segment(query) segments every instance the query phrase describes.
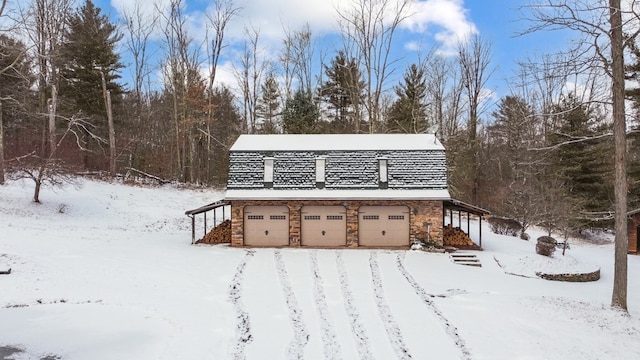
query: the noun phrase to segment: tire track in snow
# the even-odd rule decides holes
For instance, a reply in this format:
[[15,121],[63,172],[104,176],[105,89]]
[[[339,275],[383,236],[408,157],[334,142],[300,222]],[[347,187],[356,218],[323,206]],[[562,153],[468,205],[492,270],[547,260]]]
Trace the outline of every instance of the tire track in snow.
[[314,299],[320,320],[320,325],[322,333],[323,351],[326,359],[342,359],[340,344],[337,339],[337,335],[334,330],[334,326],[330,320],[330,315],[324,291],[324,284],[320,272],[317,256],[317,251],[314,250],[309,252],[314,287],[313,288]]
[[369,339],[364,324],[360,319],[360,315],[354,303],[353,295],[351,290],[348,276],[345,264],[343,259],[341,250],[336,250],[336,262],[342,294],[343,296],[345,309],[350,321],[351,328],[356,339],[357,350],[361,360],[369,360],[374,359],[370,349]]
[[244,276],[244,271],[250,258],[254,256],[255,252],[254,250],[248,250],[237,268],[229,288],[229,298],[233,306],[236,313],[237,322],[236,329],[236,335],[237,339],[233,351],[233,359],[244,359],[246,358],[244,350],[246,345],[252,341],[253,337],[251,333],[250,321],[249,316],[245,309],[242,299],[242,283]]
[[465,342],[459,334],[457,328],[446,318],[442,312],[431,299],[436,296],[432,294],[428,294],[422,286],[418,283],[404,266],[403,262],[405,254],[404,252],[397,254],[396,260],[398,269],[424,303],[436,316],[444,327],[447,333],[453,340],[457,348],[461,351],[463,360],[471,360],[471,354]]
[[412,359],[412,357],[407,346],[404,341],[401,331],[393,316],[389,307],[385,300],[384,291],[380,274],[376,251],[371,251],[369,260],[372,278],[373,288],[380,317],[381,317],[390,342],[396,354],[399,359]]
[[274,253],[276,267],[282,290],[285,297],[289,313],[289,317],[292,323],[294,335],[287,349],[287,357],[292,360],[303,359],[304,349],[309,339],[309,334],[306,326],[302,318],[302,311],[293,292],[289,278],[281,252],[277,249]]

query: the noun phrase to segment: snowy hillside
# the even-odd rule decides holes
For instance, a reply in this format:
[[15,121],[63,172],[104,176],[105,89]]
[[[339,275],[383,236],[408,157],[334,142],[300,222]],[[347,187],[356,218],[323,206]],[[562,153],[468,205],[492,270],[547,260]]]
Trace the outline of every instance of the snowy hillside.
[[[179,189],[171,186],[149,188],[82,180],[80,188],[43,189],[40,206],[31,202],[32,184],[12,181],[0,188],[0,269],[11,268],[11,275],[0,275],[0,359],[378,359],[640,359],[640,257],[629,256],[629,295],[630,317],[609,309],[613,273],[613,245],[573,242],[565,257],[557,253],[551,260],[534,254],[535,243],[492,234],[488,228],[483,229],[483,252],[475,252],[483,266],[478,268],[453,264],[447,255],[413,251],[282,249],[234,249],[227,246],[191,245],[190,220],[183,212],[222,198],[220,192]],[[535,278],[535,271],[586,271],[601,268],[601,280],[590,283],[560,283]]]

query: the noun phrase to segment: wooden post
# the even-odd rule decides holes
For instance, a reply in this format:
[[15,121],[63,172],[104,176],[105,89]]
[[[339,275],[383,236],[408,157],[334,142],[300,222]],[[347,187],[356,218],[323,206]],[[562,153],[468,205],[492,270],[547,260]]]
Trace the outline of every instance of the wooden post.
[[479,245],[482,249],[482,221],[483,215],[480,215],[479,228]]
[[191,215],[192,225],[192,244],[196,243],[195,242],[195,216]]

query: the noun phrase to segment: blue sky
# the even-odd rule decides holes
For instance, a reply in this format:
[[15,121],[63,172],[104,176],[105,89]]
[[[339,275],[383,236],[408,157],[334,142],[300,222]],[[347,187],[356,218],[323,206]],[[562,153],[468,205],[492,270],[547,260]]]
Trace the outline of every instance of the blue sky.
[[[562,46],[563,38],[553,33],[542,33],[520,37],[514,36],[526,26],[517,7],[527,0],[420,0],[414,2],[413,13],[396,37],[393,57],[400,59],[398,68],[388,86],[393,86],[404,70],[404,66],[416,60],[419,52],[411,49],[421,47],[423,53],[435,46],[444,53],[451,53],[455,42],[472,34],[478,34],[492,44],[492,66],[495,70],[487,87],[495,96],[495,101],[509,92],[505,80],[513,75],[518,60],[556,50]],[[242,28],[249,25],[260,29],[263,49],[266,58],[274,58],[278,51],[283,35],[283,23],[295,31],[308,22],[324,53],[328,53],[328,61],[337,49],[334,44],[338,28],[337,23],[336,9],[350,3],[350,0],[235,0],[243,9],[228,27],[227,38],[230,45],[220,64],[219,80],[234,87],[233,64],[238,62],[233,50],[243,42]],[[186,0],[184,13],[188,15],[191,34],[197,42],[201,41],[207,8],[213,2],[204,0]],[[153,2],[146,0],[93,0],[100,8],[114,20],[124,11],[132,8],[135,1],[139,1],[149,12],[154,8]],[[122,78],[127,79],[128,70],[124,70]],[[158,0],[157,2],[166,4],[169,0]],[[160,40],[162,36],[159,32],[156,39]]]

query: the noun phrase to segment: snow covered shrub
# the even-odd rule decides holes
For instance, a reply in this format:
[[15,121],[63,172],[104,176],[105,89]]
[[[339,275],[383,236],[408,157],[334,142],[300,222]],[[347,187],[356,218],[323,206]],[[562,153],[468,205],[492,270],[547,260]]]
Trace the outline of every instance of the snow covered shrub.
[[551,256],[555,252],[556,246],[557,241],[553,237],[547,236],[542,236],[537,239],[536,250],[536,254],[547,256]]
[[521,233],[522,225],[516,220],[507,218],[495,217],[491,217],[486,220],[489,222],[492,232],[503,235],[513,236],[517,236]]

